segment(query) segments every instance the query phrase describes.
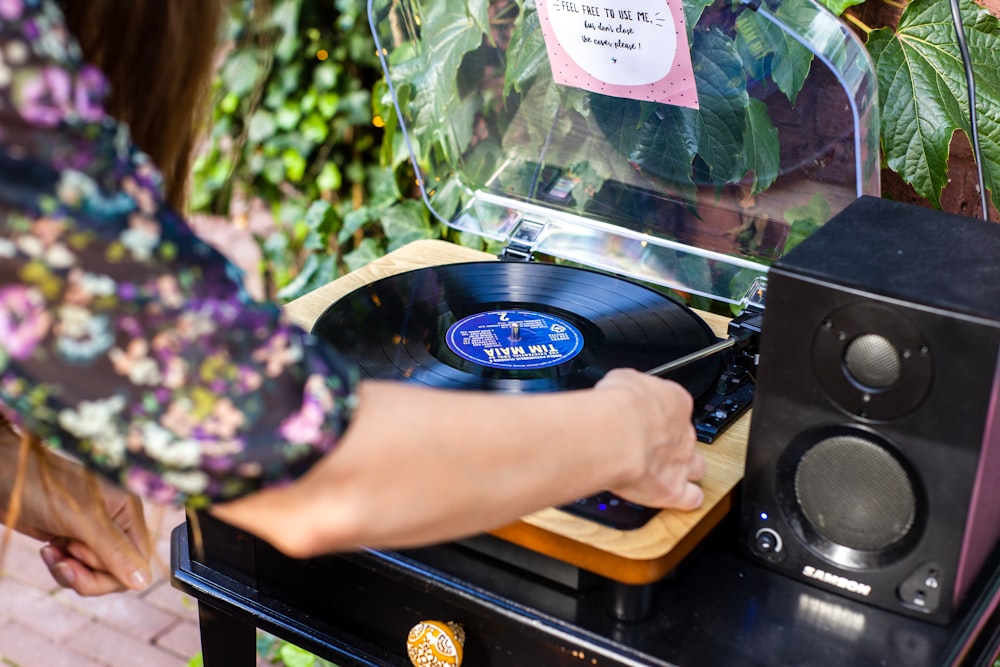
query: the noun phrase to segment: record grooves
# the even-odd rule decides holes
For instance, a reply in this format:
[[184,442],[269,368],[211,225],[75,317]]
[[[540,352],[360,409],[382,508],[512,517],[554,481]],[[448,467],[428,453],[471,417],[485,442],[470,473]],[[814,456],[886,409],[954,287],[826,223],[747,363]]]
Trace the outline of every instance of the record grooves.
[[[388,277],[363,286],[335,302],[318,319],[312,331],[356,362],[368,377],[403,380],[440,388],[522,392],[590,388],[608,371],[619,366],[647,370],[716,342],[715,334],[694,312],[663,294],[634,282],[587,269],[540,263],[486,261],[426,267]],[[710,388],[721,372],[721,360],[713,356],[670,374],[696,397]]]

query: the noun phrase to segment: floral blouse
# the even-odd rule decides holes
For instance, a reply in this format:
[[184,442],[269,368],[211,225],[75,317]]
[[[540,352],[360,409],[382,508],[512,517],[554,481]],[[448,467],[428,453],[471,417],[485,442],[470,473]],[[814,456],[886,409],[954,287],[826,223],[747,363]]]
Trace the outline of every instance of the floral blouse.
[[338,360],[331,349],[282,319],[278,306],[252,302],[241,287],[237,269],[193,234],[183,220],[163,205],[160,176],[143,153],[132,146],[126,129],[109,118],[101,105],[108,85],[100,72],[85,63],[53,0],[0,0],[0,399],[17,422],[53,446],[64,449],[132,491],[157,502],[196,505],[240,496],[265,485],[294,478],[335,445],[346,424],[354,397],[357,370]]

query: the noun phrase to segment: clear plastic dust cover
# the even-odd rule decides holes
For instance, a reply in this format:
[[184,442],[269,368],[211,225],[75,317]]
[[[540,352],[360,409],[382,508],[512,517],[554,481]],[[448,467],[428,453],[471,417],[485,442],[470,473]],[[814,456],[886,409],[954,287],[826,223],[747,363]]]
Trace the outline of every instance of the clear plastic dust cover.
[[385,119],[390,149],[412,157],[425,203],[440,220],[457,229],[505,244],[509,249],[559,258],[693,294],[735,303],[775,259],[863,193],[878,195],[878,124],[875,74],[863,45],[843,22],[811,0],[728,1],[711,4],[698,0],[369,0],[369,18],[398,117]]

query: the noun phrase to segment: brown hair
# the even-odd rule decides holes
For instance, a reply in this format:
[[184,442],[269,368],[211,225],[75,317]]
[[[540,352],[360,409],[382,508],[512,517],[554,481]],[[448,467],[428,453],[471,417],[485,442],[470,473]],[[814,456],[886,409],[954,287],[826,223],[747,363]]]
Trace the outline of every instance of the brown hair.
[[167,200],[175,209],[183,211],[194,152],[208,115],[214,63],[228,0],[63,0],[61,4],[70,30],[78,39],[87,61],[101,69],[109,79],[112,89],[107,105],[109,113],[130,127],[135,144],[149,155],[163,173]]
[[6,506],[3,516],[4,529],[0,543],[0,567],[4,563],[13,530],[20,515],[24,486],[26,479],[32,441],[29,438],[19,435],[5,416],[0,412],[0,447],[13,447],[16,440],[20,439],[18,463],[11,489],[8,497],[0,496],[0,508]]

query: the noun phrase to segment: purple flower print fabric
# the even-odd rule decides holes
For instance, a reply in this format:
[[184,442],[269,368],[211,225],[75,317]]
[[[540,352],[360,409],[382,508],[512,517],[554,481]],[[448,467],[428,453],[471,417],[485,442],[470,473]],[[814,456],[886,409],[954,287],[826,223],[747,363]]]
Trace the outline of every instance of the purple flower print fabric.
[[191,232],[183,220],[164,206],[159,175],[146,156],[132,146],[126,129],[105,115],[102,104],[108,88],[102,73],[84,63],[55,2],[48,0],[0,0],[0,400],[13,420],[129,489],[159,503],[202,505],[243,495],[266,485],[293,479],[335,446],[349,419],[357,378],[356,369],[337,358],[334,351],[284,320],[277,306],[253,302],[242,290],[237,270]]

